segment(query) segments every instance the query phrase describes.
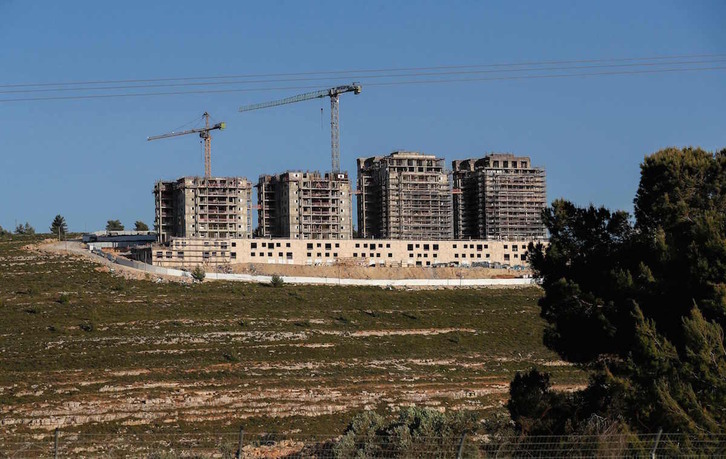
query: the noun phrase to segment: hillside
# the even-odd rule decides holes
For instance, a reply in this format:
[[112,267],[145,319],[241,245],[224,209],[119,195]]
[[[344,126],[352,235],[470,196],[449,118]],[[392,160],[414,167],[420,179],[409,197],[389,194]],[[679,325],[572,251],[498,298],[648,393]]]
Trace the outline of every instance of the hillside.
[[538,288],[510,289],[391,291],[375,288],[312,287],[286,285],[280,288],[240,283],[207,282],[193,285],[125,279],[84,259],[23,248],[41,238],[0,238],[0,396],[3,422],[0,431],[2,437],[31,432],[47,432],[56,427],[86,433],[120,431],[145,432],[234,431],[242,424],[251,432],[339,433],[354,414],[368,408],[386,412],[411,404],[473,410],[486,414],[501,410],[514,371],[545,364],[555,375],[554,383],[566,387],[582,384],[582,373],[562,363],[541,344],[542,323],[536,303],[541,294]]

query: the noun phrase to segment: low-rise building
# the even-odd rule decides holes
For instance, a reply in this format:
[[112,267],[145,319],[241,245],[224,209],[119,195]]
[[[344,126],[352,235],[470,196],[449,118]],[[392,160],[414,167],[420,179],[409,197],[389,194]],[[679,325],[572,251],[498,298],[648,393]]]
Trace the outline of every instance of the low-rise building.
[[152,248],[153,264],[167,267],[192,268],[198,265],[216,266],[243,263],[286,264],[299,265],[332,265],[337,263],[354,264],[365,266],[416,266],[427,267],[443,265],[510,265],[527,265],[527,248],[530,241],[474,240],[366,240],[362,239],[346,240],[254,239],[225,239],[175,238],[167,245],[157,245]]
[[106,230],[82,234],[82,242],[89,245],[92,245],[97,248],[122,250],[134,247],[148,245],[156,242],[157,236],[155,232],[147,231],[115,231]]

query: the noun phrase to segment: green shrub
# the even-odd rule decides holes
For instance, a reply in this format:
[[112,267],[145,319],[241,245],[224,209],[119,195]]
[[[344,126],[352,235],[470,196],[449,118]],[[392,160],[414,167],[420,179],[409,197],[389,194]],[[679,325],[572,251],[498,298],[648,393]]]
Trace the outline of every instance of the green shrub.
[[229,351],[222,354],[223,359],[228,362],[237,362],[239,361],[239,357],[237,355],[234,351]]
[[61,293],[57,301],[58,303],[63,304],[68,304],[70,301],[70,295],[66,293]]
[[202,282],[204,281],[206,274],[204,268],[200,265],[198,265],[192,270],[191,275],[192,277],[195,281]]
[[[464,433],[474,433],[477,429],[478,423],[474,414],[465,411],[451,412],[441,412],[434,409],[415,407],[403,408],[396,419],[388,420],[372,411],[363,412],[354,418],[333,450],[336,457],[421,457],[432,451],[440,451],[443,455],[454,457],[459,443]],[[473,445],[466,445],[464,457],[477,457],[477,452]]]
[[276,274],[274,274],[271,279],[271,283],[270,281],[271,286],[276,288],[283,287],[284,285],[284,279],[280,276]]

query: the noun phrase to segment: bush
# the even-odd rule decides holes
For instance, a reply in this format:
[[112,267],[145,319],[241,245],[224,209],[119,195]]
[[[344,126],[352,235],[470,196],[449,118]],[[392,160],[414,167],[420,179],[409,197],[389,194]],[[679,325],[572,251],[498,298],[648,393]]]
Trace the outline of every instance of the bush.
[[235,352],[234,351],[230,351],[222,354],[223,359],[228,362],[239,362],[239,358]]
[[[448,452],[453,457],[464,432],[473,433],[477,428],[477,419],[471,412],[447,412],[443,413],[433,409],[410,407],[401,410],[397,419],[388,421],[376,413],[368,411],[356,416],[347,428],[341,439],[334,447],[335,457],[420,457],[432,451]],[[472,445],[466,445],[465,457],[477,457],[477,452]]]
[[271,279],[271,286],[276,288],[283,287],[284,285],[284,279],[280,276],[276,274],[274,274]]
[[192,278],[196,281],[201,282],[203,282],[205,278],[206,274],[202,266],[201,265],[197,265],[191,273]]
[[57,301],[61,304],[68,304],[70,301],[70,295],[66,293],[61,293]]

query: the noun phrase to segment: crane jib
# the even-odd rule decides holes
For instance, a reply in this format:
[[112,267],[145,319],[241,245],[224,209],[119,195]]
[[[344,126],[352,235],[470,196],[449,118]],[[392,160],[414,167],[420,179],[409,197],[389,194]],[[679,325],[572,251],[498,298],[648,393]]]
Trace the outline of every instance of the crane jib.
[[332,172],[340,172],[339,113],[338,96],[343,93],[352,92],[357,95],[361,93],[362,87],[360,83],[354,82],[352,84],[339,86],[323,90],[306,93],[278,100],[239,107],[239,112],[244,112],[294,103],[314,99],[326,97],[330,97],[331,103],[331,148]]
[[212,126],[209,125],[209,121],[210,115],[206,112],[202,115],[205,120],[205,127],[192,129],[178,132],[172,132],[156,136],[147,137],[147,141],[149,141],[191,134],[198,133],[200,138],[204,139],[204,149],[205,177],[211,177],[211,138],[210,131],[215,130],[223,130],[227,127],[225,122],[219,122]]

